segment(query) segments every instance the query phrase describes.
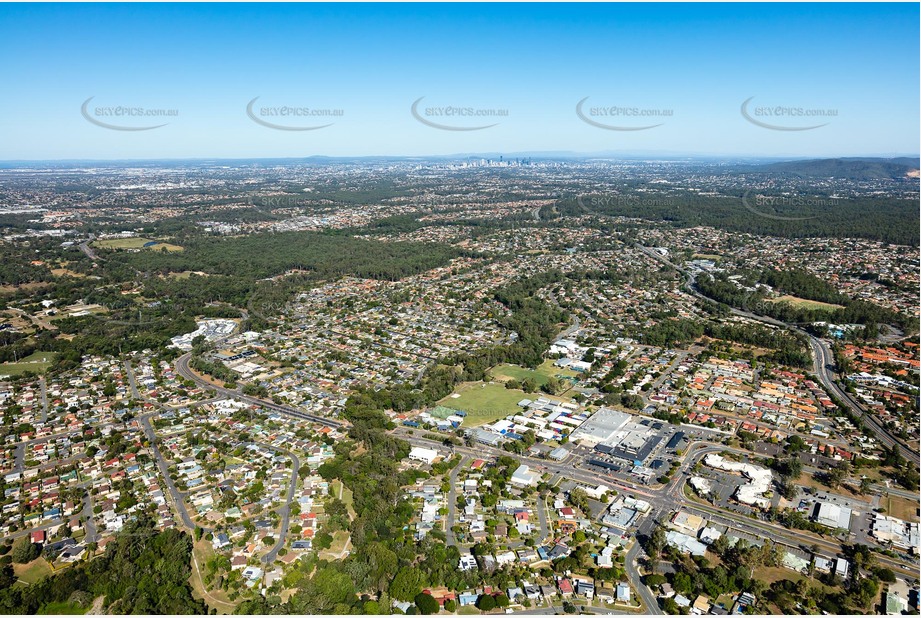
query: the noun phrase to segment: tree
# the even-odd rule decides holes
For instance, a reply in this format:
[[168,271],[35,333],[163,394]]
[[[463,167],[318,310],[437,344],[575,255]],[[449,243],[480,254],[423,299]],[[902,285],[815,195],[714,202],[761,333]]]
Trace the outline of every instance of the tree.
[[510,601],[506,594],[501,593],[495,596],[496,605],[501,608],[505,608],[510,605]]
[[490,595],[484,594],[479,596],[476,603],[476,607],[482,611],[487,612],[495,609],[496,605],[496,600]]
[[11,553],[11,558],[14,563],[22,564],[29,563],[40,555],[42,549],[39,545],[32,543],[28,536],[23,536],[14,543]]
[[656,526],[653,530],[647,541],[645,549],[650,561],[650,569],[655,573],[658,562],[666,543],[666,536],[662,526]]
[[394,598],[404,601],[412,601],[422,590],[423,582],[422,573],[416,568],[407,566],[400,569],[397,573],[390,585],[390,595]]
[[850,471],[850,466],[846,461],[842,461],[837,465],[829,470],[827,474],[827,479],[828,485],[832,488],[837,488],[847,477]]
[[541,386],[541,390],[549,394],[554,395],[561,391],[563,387],[559,379],[553,376],[552,376]]
[[452,599],[447,599],[444,604],[445,611],[452,612],[456,611],[457,607],[456,602]]
[[414,601],[419,610],[420,614],[426,615],[438,613],[440,608],[439,604],[432,595],[422,592],[414,596]]

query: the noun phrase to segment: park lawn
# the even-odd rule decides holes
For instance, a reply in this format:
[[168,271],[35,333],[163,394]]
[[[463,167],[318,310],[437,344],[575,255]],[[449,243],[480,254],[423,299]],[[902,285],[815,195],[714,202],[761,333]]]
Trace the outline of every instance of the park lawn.
[[490,370],[490,373],[493,378],[503,382],[514,379],[520,382],[529,378],[534,380],[540,386],[544,384],[549,380],[548,376],[542,374],[537,371],[524,368],[516,365],[506,364],[500,364]]
[[35,373],[41,373],[47,370],[55,360],[57,352],[34,352],[34,353],[14,363],[4,363],[0,364],[0,376],[16,376],[28,371]]
[[354,520],[357,515],[354,509],[354,505],[353,494],[352,490],[347,487],[343,485],[342,490],[342,495],[341,499],[346,505],[350,520]]
[[819,310],[833,311],[844,307],[841,305],[805,299],[789,295],[783,295],[777,298],[769,300],[774,303],[787,302],[797,308],[801,308]]
[[723,258],[723,256],[716,254],[696,253],[692,255],[692,259],[704,259],[708,260],[715,261],[719,260]]
[[504,382],[514,378],[520,382],[530,378],[534,380],[539,387],[547,383],[551,377],[565,378],[578,376],[577,373],[571,370],[555,367],[552,359],[547,359],[539,366],[533,370],[510,364],[500,364],[490,370],[491,375],[496,379]]
[[[181,251],[185,249],[180,246],[159,241],[144,237],[134,237],[130,238],[122,238],[99,240],[94,242],[93,245],[100,248],[119,249],[142,249],[144,248],[156,250],[175,251]],[[156,244],[146,248],[144,245],[151,242],[155,242]]]
[[40,557],[26,564],[13,564],[14,573],[17,578],[30,585],[38,582],[51,575],[53,570],[44,558]]
[[64,602],[56,602],[45,604],[37,613],[37,615],[84,615],[88,608],[83,608],[72,602],[66,601]]
[[[214,553],[213,547],[209,541],[203,539],[193,544],[193,554],[195,561],[192,565],[192,571],[189,582],[193,590],[193,596],[198,599],[203,599],[209,607],[214,607],[220,614],[232,614],[237,604],[231,601],[224,590],[204,590],[203,574],[199,569],[204,569],[205,563],[213,557]],[[195,568],[196,561],[199,568]]]
[[344,530],[339,530],[333,533],[333,540],[329,549],[318,552],[317,556],[322,559],[337,560],[345,547],[349,540],[349,532]]
[[517,404],[523,399],[533,397],[518,389],[507,389],[500,384],[477,382],[466,382],[459,385],[452,394],[438,402],[445,407],[466,412],[467,415],[462,426],[469,427],[474,427],[501,419],[520,410]]
[[[341,499],[346,506],[350,520],[354,520],[356,516],[356,512],[354,510],[353,492],[338,479],[334,479],[330,485],[329,491],[330,495]],[[437,437],[441,440],[441,435]]]
[[888,500],[888,504],[886,505],[887,515],[910,522],[919,522],[918,512],[919,506],[918,501],[913,501],[900,496],[889,495]]

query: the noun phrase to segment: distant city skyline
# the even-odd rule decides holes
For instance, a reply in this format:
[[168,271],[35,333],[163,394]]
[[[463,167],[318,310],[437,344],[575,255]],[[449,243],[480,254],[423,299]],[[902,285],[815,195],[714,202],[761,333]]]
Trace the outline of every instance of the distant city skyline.
[[0,49],[9,60],[0,70],[7,95],[0,100],[0,160],[233,159],[378,156],[413,157],[550,154],[571,156],[784,158],[917,156],[919,127],[918,4],[410,5],[252,5],[0,4]]

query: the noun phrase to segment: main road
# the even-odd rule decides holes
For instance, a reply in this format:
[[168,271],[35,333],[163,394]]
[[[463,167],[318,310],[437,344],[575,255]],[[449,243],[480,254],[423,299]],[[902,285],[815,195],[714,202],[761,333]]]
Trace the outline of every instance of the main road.
[[[833,355],[825,342],[794,324],[790,324],[765,316],[734,308],[729,308],[732,314],[796,332],[806,337],[809,343],[816,376],[822,385],[835,396],[856,415],[864,419],[866,425],[881,443],[889,447],[897,445],[915,459],[919,459],[919,451],[897,436],[891,434],[878,418],[864,408],[837,384],[829,368],[834,365]],[[711,303],[717,302],[696,290],[695,274],[675,264],[663,256],[641,245],[636,247],[648,256],[673,268],[687,277],[686,289],[694,296]]]
[[307,413],[292,407],[279,404],[266,400],[247,395],[235,390],[223,387],[206,380],[192,370],[189,364],[191,353],[187,353],[177,358],[175,364],[177,371],[182,377],[192,381],[200,387],[213,391],[225,397],[242,401],[249,404],[259,406],[299,420],[303,420],[334,428],[339,428],[345,426],[344,422]]

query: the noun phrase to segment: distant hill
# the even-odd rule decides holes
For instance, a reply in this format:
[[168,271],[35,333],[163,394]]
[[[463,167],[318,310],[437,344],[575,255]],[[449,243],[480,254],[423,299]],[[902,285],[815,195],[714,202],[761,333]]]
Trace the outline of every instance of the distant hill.
[[902,179],[910,177],[917,177],[919,166],[919,158],[900,157],[898,158],[841,158],[810,160],[787,161],[763,165],[760,169],[766,172],[783,173],[813,177],[833,177],[857,180],[892,179]]

